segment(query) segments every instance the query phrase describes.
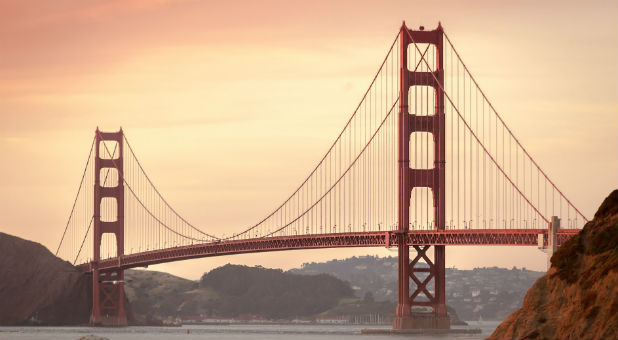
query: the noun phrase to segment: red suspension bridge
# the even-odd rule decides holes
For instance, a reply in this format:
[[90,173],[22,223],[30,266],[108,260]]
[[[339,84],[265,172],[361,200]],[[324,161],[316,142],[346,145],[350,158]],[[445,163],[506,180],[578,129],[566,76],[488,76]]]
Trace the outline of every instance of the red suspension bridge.
[[[397,247],[399,259],[398,305],[393,326],[397,328],[448,328],[450,323],[445,304],[445,245],[556,246],[577,232],[587,220],[550,179],[518,140],[483,92],[441,26],[431,31],[408,29],[404,24],[394,40],[362,99],[329,149],[291,195],[257,223],[237,229],[236,233],[227,237],[209,232],[208,225],[197,226],[183,218],[165,199],[145,172],[123,131],[111,132],[96,131],[73,207],[56,253],[93,275],[93,301],[91,320],[92,325],[125,325],[123,269],[202,257],[296,249],[351,247]],[[426,313],[412,313],[412,306],[426,308]],[[410,262],[410,246],[416,251]]]

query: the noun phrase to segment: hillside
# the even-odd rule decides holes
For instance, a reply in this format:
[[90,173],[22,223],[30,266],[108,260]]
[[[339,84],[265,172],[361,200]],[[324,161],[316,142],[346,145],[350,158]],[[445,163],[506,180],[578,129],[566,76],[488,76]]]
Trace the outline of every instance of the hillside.
[[270,319],[311,316],[322,312],[336,305],[340,299],[352,297],[353,293],[348,284],[330,275],[323,274],[317,275],[302,275],[287,273],[280,270],[257,267],[227,265],[215,269],[203,275],[199,287],[213,290],[220,294],[220,299],[228,303],[220,304],[219,311],[222,315],[259,314]]
[[181,305],[186,299],[186,293],[196,288],[199,283],[162,272],[143,270],[125,270],[125,293],[138,323],[150,323],[154,320],[159,320],[171,315],[176,315],[182,309]]
[[551,267],[547,274],[540,278],[526,294],[522,308],[510,315],[495,331],[489,339],[618,339],[618,190],[614,190],[603,202],[592,220],[585,225],[582,231],[562,245],[551,258]]
[[[481,317],[486,320],[503,320],[510,314],[519,308],[526,292],[544,272],[515,268],[510,269],[492,267],[488,268],[477,268],[470,270],[460,270],[453,268],[446,268],[446,281],[447,305],[453,308],[462,320],[477,320]],[[312,274],[327,273],[349,282],[354,290],[357,297],[362,297],[370,291],[377,301],[395,301],[397,297],[397,257],[385,257],[363,256],[339,260],[334,260],[322,263],[306,263],[300,268],[289,271],[300,274]]]
[[202,315],[210,317],[237,317],[244,314],[251,314],[270,319],[279,319],[301,317],[311,317],[337,305],[340,300],[352,297],[353,293],[348,284],[330,275],[302,275],[287,273],[280,270],[233,265],[228,265],[214,269],[203,275],[199,283],[180,278],[166,273],[140,270],[128,270],[125,275],[127,296],[137,319],[142,323],[173,316],[185,317],[195,315]]
[[[396,304],[392,301],[376,301],[370,292],[362,298],[355,297],[348,283],[326,274],[314,275],[299,275],[275,269],[230,265],[226,265],[215,269],[203,275],[199,283],[161,272],[141,270],[129,270],[125,272],[126,294],[138,323],[157,323],[161,320],[170,317],[193,317],[199,315],[203,317],[238,317],[244,315],[252,315],[268,319],[290,319],[297,318],[311,319],[315,317],[339,317],[343,315],[351,317],[362,317],[371,314],[390,320],[394,315]],[[449,307],[453,324],[465,324],[459,320],[456,311]]]
[[91,301],[91,277],[81,273],[69,263],[62,260],[55,256],[46,248],[40,244],[3,233],[0,234],[0,325],[40,324],[45,325],[63,325],[86,324],[89,320]]

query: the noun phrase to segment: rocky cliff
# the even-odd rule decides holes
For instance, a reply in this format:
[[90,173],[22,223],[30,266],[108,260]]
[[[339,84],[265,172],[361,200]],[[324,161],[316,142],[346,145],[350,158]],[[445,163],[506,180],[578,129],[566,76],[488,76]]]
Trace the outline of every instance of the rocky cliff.
[[0,325],[12,325],[29,324],[52,325],[87,324],[90,312],[91,300],[91,277],[79,272],[75,267],[53,255],[49,250],[40,244],[9,235],[4,233],[0,233]]
[[538,279],[526,295],[522,307],[499,325],[489,339],[618,339],[618,190],[614,190],[604,201],[591,221],[586,224],[581,232],[562,245],[551,258],[551,267],[547,274]]

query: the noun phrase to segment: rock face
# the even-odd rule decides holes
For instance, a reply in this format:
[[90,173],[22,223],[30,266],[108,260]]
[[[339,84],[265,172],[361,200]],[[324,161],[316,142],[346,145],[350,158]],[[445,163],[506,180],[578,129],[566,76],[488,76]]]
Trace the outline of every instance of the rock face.
[[539,279],[528,292],[524,300],[522,308],[511,315],[500,325],[488,339],[618,339],[618,190],[614,190],[604,201],[591,221],[587,223],[581,232],[574,236],[558,249],[551,259],[552,265],[548,273]]
[[50,325],[65,325],[88,324],[92,300],[91,293],[91,277],[80,272],[68,262],[61,260],[40,244],[9,235],[4,233],[0,233],[0,325],[20,325],[27,324]]

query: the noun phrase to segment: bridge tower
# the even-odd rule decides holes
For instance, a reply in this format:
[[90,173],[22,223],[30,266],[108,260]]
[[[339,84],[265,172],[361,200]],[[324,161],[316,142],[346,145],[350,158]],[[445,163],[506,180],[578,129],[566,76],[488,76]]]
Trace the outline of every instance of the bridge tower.
[[[100,326],[127,326],[127,320],[124,305],[124,275],[122,268],[100,271],[98,265],[101,258],[100,249],[103,235],[107,233],[115,235],[117,255],[119,259],[124,253],[124,200],[123,167],[123,134],[122,129],[117,132],[100,132],[98,127],[95,134],[95,146],[94,169],[95,173],[94,194],[94,217],[93,227],[94,253],[92,265],[93,285],[93,301],[90,319],[90,324]],[[101,212],[104,199],[111,200],[110,204],[105,205],[109,211],[116,212],[115,221],[107,215],[105,222],[102,218]],[[118,176],[111,176],[118,180],[114,186],[109,186],[105,178],[101,178],[103,173],[105,177],[115,171]],[[107,141],[113,141],[117,142],[115,151],[109,150],[102,144]]]
[[[428,31],[420,30],[408,30],[404,22],[400,31],[400,82],[398,128],[398,255],[398,303],[393,325],[394,329],[427,328],[450,328],[450,322],[445,303],[445,245],[434,245],[434,258],[432,262],[427,255],[430,245],[412,245],[416,252],[415,258],[410,262],[409,246],[406,240],[409,229],[410,200],[413,188],[418,187],[430,188],[433,194],[434,226],[436,230],[445,230],[445,127],[444,94],[440,86],[444,80],[443,57],[443,31],[440,23],[435,30]],[[410,169],[410,144],[411,134],[416,132],[432,133],[434,148],[434,169]],[[435,94],[435,107],[433,115],[424,116],[409,114],[408,99],[409,91],[412,86],[432,86]],[[415,53],[415,44],[432,44],[435,48],[435,69],[428,72],[419,72],[408,68],[408,52]],[[412,313],[411,306],[433,307],[432,313]],[[433,277],[434,283],[434,294],[429,293],[427,286]],[[410,279],[414,282],[416,287],[410,296]],[[417,267],[421,259],[427,263],[429,267]],[[423,294],[429,301],[419,299]],[[418,273],[424,273],[419,279]]]

